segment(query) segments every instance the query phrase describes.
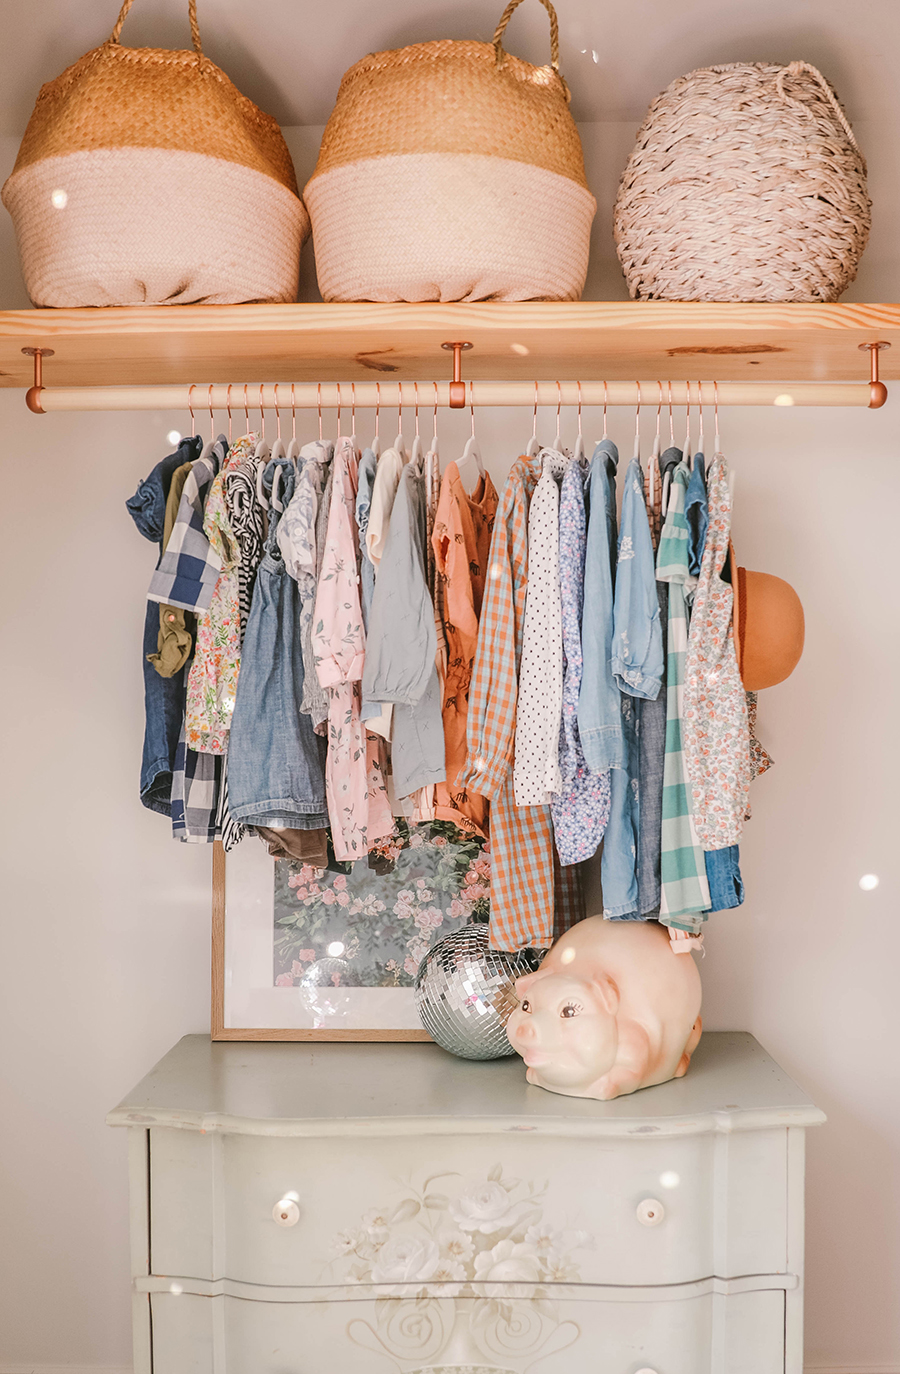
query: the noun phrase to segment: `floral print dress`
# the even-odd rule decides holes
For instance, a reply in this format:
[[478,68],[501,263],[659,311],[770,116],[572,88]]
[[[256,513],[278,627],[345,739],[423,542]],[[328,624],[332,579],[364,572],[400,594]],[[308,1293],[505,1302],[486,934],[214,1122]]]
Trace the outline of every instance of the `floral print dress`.
[[700,574],[694,600],[688,645],[684,690],[683,746],[697,836],[705,851],[722,850],[739,842],[748,805],[751,768],[747,699],[741,679],[733,637],[733,588],[720,577],[730,547],[731,503],[725,459],[716,454],[708,474],[709,523]]
[[358,537],[355,512],[357,459],[351,439],[339,439],[335,452],[326,542],[319,575],[314,614],[313,645],[317,675],[328,699],[328,751],[326,765],[326,793],[335,857],[341,861],[364,858],[373,842],[393,832],[393,817],[385,793],[378,740],[369,738],[360,719],[361,687],[365,653],[365,641],[359,588]]
[[195,657],[188,678],[185,718],[185,734],[188,747],[197,752],[223,755],[226,751],[240,665],[241,629],[238,571],[240,552],[227,508],[225,486],[225,475],[249,457],[251,440],[247,438],[236,445],[214,480],[208,496],[202,526],[211,547],[221,560],[221,568],[209,607],[201,614],[198,622]]
[[551,804],[555,840],[561,864],[570,865],[586,860],[596,852],[606,830],[610,812],[610,771],[592,772],[586,765],[579,735],[577,711],[583,673],[581,630],[584,595],[584,573],[586,554],[586,517],[584,491],[587,470],[574,459],[568,466],[562,481],[559,510],[559,556],[564,672],[562,712],[559,746],[559,762],[563,789]]

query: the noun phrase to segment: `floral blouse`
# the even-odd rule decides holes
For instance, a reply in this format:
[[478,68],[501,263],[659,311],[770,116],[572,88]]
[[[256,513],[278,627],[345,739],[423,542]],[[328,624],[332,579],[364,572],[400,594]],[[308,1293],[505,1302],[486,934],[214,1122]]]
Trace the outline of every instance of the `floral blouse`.
[[236,444],[212,485],[206,504],[203,527],[211,547],[221,560],[221,568],[209,607],[199,616],[195,657],[188,678],[185,718],[186,743],[194,751],[218,755],[225,754],[233,710],[240,664],[241,632],[238,568],[239,546],[230,522],[225,495],[225,475],[251,456],[250,437]]
[[364,858],[372,842],[393,831],[393,817],[386,797],[378,741],[369,741],[360,718],[361,686],[365,648],[358,575],[358,535],[355,512],[357,458],[351,439],[342,439],[336,446],[326,542],[319,573],[312,641],[318,678],[328,697],[328,751],[326,763],[326,792],[335,858],[343,861]]
[[720,577],[728,552],[731,521],[731,504],[725,459],[716,455],[708,474],[709,524],[699,580],[694,599],[685,670],[683,744],[685,763],[690,784],[696,833],[705,851],[720,850],[739,842],[748,805],[751,764],[747,700],[738,665],[733,636],[733,588]]

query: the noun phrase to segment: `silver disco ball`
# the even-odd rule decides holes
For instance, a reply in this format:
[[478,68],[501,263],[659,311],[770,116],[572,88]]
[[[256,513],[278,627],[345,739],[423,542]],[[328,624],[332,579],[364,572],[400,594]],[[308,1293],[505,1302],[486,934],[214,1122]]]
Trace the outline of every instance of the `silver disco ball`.
[[513,953],[491,950],[488,946],[488,924],[473,922],[437,941],[420,964],[415,983],[416,1006],[422,1024],[437,1044],[459,1057],[475,1060],[486,1060],[515,1054],[505,1031],[507,1019],[517,1003],[514,988],[516,979],[535,970],[542,953],[530,950]]

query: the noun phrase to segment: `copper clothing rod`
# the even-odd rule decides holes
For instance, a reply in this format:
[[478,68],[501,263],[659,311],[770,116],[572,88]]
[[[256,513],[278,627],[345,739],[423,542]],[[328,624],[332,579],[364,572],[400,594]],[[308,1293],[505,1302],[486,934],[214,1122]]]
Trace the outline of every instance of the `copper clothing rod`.
[[876,377],[865,383],[674,382],[584,381],[543,381],[395,382],[249,383],[143,386],[43,387],[38,379],[26,396],[28,407],[37,413],[72,411],[188,410],[189,402],[195,411],[230,411],[235,418],[244,410],[282,411],[327,409],[421,407],[461,408],[453,387],[465,387],[465,406],[530,408],[555,406],[622,407],[714,406],[878,407],[884,404],[888,389]]

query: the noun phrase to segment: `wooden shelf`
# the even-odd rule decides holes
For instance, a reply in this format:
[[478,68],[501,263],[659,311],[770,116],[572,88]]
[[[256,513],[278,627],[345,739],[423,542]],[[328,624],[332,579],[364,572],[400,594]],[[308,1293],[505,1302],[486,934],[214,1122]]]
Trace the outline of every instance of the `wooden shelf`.
[[762,305],[675,303],[539,303],[180,306],[0,312],[0,386],[27,387],[31,381],[31,360],[20,352],[23,346],[52,348],[56,355],[45,363],[45,385],[64,386],[225,382],[444,379],[450,374],[450,356],[439,347],[444,340],[467,339],[475,345],[464,357],[464,376],[488,380],[527,379],[864,381],[869,362],[857,345],[883,338],[894,346],[880,355],[884,380],[900,379],[900,304]]

